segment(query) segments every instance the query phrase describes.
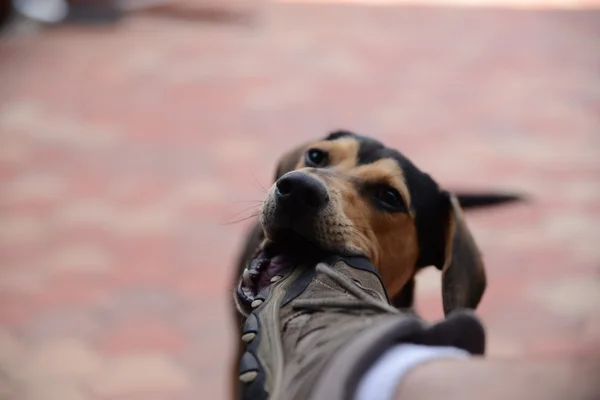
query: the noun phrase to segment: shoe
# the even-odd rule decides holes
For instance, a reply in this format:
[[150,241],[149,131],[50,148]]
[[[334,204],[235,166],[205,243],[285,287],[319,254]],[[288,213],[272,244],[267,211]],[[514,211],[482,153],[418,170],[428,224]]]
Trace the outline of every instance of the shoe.
[[[397,343],[410,343],[437,346],[454,346],[474,354],[484,354],[485,334],[481,323],[470,310],[457,310],[439,323],[429,324],[411,311],[401,311],[391,306],[383,284],[373,265],[361,257],[331,257],[316,265],[301,265],[279,274],[268,276],[270,283],[265,288],[259,265],[255,265],[246,270],[238,288],[238,307],[248,313],[241,334],[246,347],[239,364],[240,393],[243,400],[304,400],[308,399],[343,400],[351,399],[363,373],[388,349]],[[249,307],[244,302],[244,293],[252,293],[252,282],[263,281],[259,293],[254,292]]]

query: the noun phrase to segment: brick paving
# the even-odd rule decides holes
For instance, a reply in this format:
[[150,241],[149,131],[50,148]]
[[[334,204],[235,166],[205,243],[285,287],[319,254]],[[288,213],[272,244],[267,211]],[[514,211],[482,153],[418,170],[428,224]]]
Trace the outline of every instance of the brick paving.
[[[346,128],[373,135],[398,148],[449,188],[522,190],[530,195],[530,203],[469,214],[469,222],[486,258],[490,285],[480,309],[490,333],[489,353],[499,356],[549,357],[567,354],[600,354],[600,73],[600,11],[521,9],[343,5],[339,4],[263,4],[245,26],[135,15],[114,28],[65,27],[6,39],[0,45],[0,400],[167,399],[227,398],[226,374],[233,336],[228,305],[232,266],[247,223],[223,224],[251,214],[271,178],[277,156],[300,141],[321,136],[331,129]],[[427,270],[419,280],[419,309],[430,319],[441,315],[438,272]]]

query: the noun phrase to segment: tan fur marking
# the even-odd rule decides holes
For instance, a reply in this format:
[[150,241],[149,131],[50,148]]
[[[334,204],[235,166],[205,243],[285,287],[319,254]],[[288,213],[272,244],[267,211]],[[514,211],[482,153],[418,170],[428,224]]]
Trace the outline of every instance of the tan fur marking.
[[373,218],[371,225],[376,237],[379,250],[379,259],[376,265],[378,267],[384,283],[389,295],[393,297],[403,288],[410,279],[414,273],[414,267],[419,254],[419,250],[416,229],[413,221],[407,214],[393,214],[391,215],[384,215]]
[[330,209],[323,221],[327,226],[338,227],[335,233],[342,234],[346,248],[359,249],[368,256],[379,271],[390,296],[394,296],[401,290],[414,274],[414,267],[419,254],[418,240],[413,218],[405,213],[387,213],[374,208],[370,200],[360,195],[351,179],[356,178],[369,182],[386,182],[406,194],[405,200],[410,198],[401,173],[394,160],[380,160],[380,161],[353,169],[350,174],[327,174],[318,170],[311,174],[318,177],[327,185],[331,201]]
[[403,171],[395,160],[388,158],[377,161],[373,163],[359,166],[353,173],[353,175],[367,182],[384,182],[392,186],[397,189],[403,198],[410,214],[411,206],[411,198],[408,190]]
[[419,252],[416,229],[414,221],[409,215],[402,213],[385,213],[374,208],[370,202],[359,195],[351,184],[336,179],[330,186],[340,188],[339,192],[343,198],[343,215],[354,228],[348,230],[348,241],[352,246],[363,250],[379,271],[389,295],[393,296],[399,292],[413,275],[416,262]]
[[289,154],[288,157],[297,157],[297,160],[290,160],[294,166],[293,170],[297,170],[306,167],[305,160],[305,153],[310,149],[319,149],[328,153],[329,157],[329,163],[328,167],[332,167],[339,171],[347,172],[356,167],[358,153],[360,146],[359,142],[352,138],[345,138],[332,141],[321,141],[315,142],[305,145],[300,148],[297,148],[295,152]]
[[314,147],[328,152],[329,154],[330,165],[335,166],[336,170],[349,171],[356,166],[358,153],[360,146],[359,142],[352,138],[344,138],[331,141],[324,141],[317,143]]

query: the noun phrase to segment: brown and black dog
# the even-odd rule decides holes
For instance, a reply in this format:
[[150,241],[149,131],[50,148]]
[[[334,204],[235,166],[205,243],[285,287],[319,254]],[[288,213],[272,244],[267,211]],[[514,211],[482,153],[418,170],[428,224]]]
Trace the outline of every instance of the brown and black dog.
[[303,145],[285,155],[277,167],[275,181],[262,205],[259,220],[250,233],[241,256],[235,285],[236,315],[238,321],[251,310],[250,306],[254,296],[293,261],[316,262],[328,254],[364,256],[369,259],[379,272],[393,305],[399,308],[410,308],[413,303],[416,273],[424,267],[434,266],[442,271],[443,306],[445,314],[459,307],[476,308],[486,287],[486,277],[480,253],[463,219],[461,207],[471,208],[518,200],[516,195],[454,195],[440,188],[435,181],[400,153],[371,138],[344,131],[337,131],[318,141]]
[[250,232],[240,259],[236,281],[236,298],[241,301],[242,311],[252,300],[252,290],[246,290],[241,279],[242,272],[252,260],[261,260],[260,272],[266,277],[272,277],[279,266],[267,266],[270,260],[281,261],[282,256],[291,255],[304,259],[319,258],[329,253],[366,256],[378,270],[394,305],[399,308],[412,307],[415,275],[423,267],[434,266],[442,271],[444,312],[448,312],[457,307],[475,308],[481,299],[486,283],[484,268],[478,249],[462,217],[462,208],[473,208],[517,200],[518,196],[497,194],[483,195],[454,195],[444,190],[427,174],[421,171],[398,151],[387,147],[377,140],[345,131],[337,131],[328,135],[325,139],[301,146],[284,155],[276,170],[275,183],[269,191],[260,211],[259,221]]

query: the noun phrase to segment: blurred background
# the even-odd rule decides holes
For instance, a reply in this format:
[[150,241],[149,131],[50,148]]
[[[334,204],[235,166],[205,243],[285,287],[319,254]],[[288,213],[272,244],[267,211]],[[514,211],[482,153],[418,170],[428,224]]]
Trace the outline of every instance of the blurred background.
[[[246,0],[160,1],[2,1],[3,30],[0,39],[0,400],[161,399],[225,399],[228,394],[227,373],[234,342],[229,287],[236,257],[249,222],[228,223],[251,215],[271,181],[277,159],[286,150],[306,140],[320,138],[333,129],[344,128],[376,137],[401,151],[448,189],[519,191],[529,196],[531,202],[470,213],[467,218],[486,260],[490,282],[479,311],[489,330],[489,354],[501,357],[549,357],[600,353],[600,2],[567,0],[289,1]],[[418,280],[418,309],[429,319],[441,317],[439,273],[427,269]]]

